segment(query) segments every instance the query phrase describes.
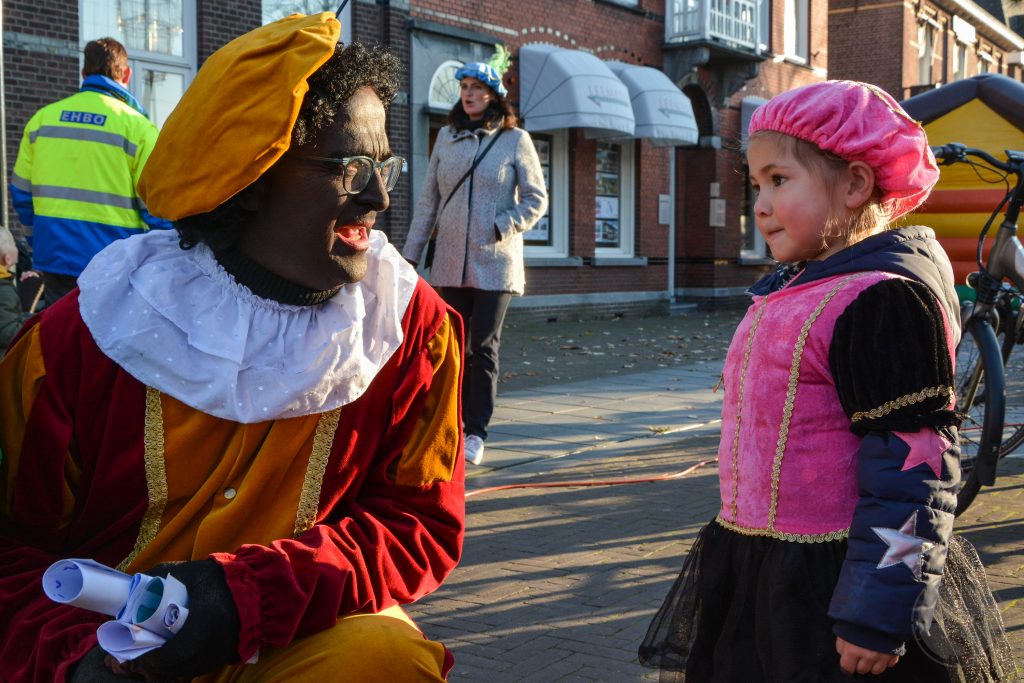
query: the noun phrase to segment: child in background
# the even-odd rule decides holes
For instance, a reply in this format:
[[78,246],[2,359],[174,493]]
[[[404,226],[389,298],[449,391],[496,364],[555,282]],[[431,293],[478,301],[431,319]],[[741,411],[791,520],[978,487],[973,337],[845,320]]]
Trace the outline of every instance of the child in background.
[[7,228],[0,226],[0,358],[4,355],[11,340],[20,328],[23,321],[20,298],[16,288],[13,269],[18,259],[18,251],[13,237]]
[[738,328],[727,355],[719,463],[722,509],[701,532],[640,649],[641,662],[662,668],[661,680],[743,683],[805,681],[838,682],[855,673],[874,681],[997,681],[1014,679],[1014,669],[998,612],[973,547],[951,532],[960,477],[953,386],[953,360],[959,333],[958,307],[950,264],[930,229],[921,226],[893,228],[891,223],[924,202],[939,174],[923,130],[890,96],[872,85],[830,80],[788,91],[759,108],[751,119],[747,154],[757,226],[781,267],[752,287],[753,303]]

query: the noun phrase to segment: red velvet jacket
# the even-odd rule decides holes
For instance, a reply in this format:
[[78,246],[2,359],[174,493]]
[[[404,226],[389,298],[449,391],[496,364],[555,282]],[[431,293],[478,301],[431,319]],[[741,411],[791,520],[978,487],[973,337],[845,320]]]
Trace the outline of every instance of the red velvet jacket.
[[[240,657],[246,660],[260,645],[279,646],[331,626],[339,615],[411,602],[435,589],[459,561],[464,531],[464,464],[460,456],[459,398],[461,322],[421,279],[403,318],[404,341],[359,399],[343,407],[334,433],[312,528],[297,536],[262,544],[241,543],[210,555],[223,566],[241,618]],[[0,681],[64,681],[67,670],[95,644],[95,629],[105,616],[50,602],[41,591],[40,576],[57,559],[83,556],[117,567],[135,548],[150,503],[144,454],[147,388],[103,355],[78,313],[77,291],[26,324],[0,369],[0,547]],[[433,461],[427,469],[447,475],[411,484],[408,463],[427,452],[445,462]],[[441,398],[455,405],[441,430],[431,416]],[[436,338],[444,328],[455,336],[441,354]],[[31,372],[31,356],[42,359],[45,373]],[[160,561],[195,559],[187,557],[161,557]]]

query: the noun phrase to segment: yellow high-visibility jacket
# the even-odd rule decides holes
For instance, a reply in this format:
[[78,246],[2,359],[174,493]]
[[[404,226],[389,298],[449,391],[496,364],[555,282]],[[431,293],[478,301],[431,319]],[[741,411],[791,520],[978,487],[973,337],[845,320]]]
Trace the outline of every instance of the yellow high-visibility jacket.
[[101,76],[88,76],[80,92],[42,108],[32,116],[25,128],[10,185],[13,203],[22,224],[32,226],[33,268],[41,271],[77,277],[93,256],[113,241],[154,228],[171,228],[171,223],[150,215],[136,192],[137,181],[159,135],[156,126],[131,104],[138,104],[129,92],[111,79]]

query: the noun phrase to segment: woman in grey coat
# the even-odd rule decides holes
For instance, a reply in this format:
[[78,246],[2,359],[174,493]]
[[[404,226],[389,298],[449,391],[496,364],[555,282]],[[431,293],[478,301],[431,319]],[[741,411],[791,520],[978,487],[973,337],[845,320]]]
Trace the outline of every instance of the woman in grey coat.
[[[436,246],[428,280],[463,318],[467,336],[462,402],[466,460],[479,465],[497,390],[501,328],[511,297],[524,293],[523,236],[547,210],[547,192],[540,163],[529,133],[516,126],[517,120],[498,72],[486,63],[468,63],[456,72],[462,95],[449,114],[448,125],[439,132],[429,163],[427,176],[402,253],[414,265],[418,263],[436,225]],[[477,166],[467,175],[476,160]]]

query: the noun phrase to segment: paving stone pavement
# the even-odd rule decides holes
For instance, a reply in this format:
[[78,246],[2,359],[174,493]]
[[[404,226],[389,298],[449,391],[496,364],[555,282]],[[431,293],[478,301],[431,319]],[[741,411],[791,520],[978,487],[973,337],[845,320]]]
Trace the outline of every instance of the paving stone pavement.
[[[636,649],[699,529],[713,517],[718,507],[716,454],[722,393],[713,393],[721,368],[720,360],[543,387],[499,395],[482,466],[469,470],[464,560],[439,590],[407,609],[428,636],[446,643],[457,659],[450,681],[528,682],[595,681],[608,682],[657,681],[657,675],[636,663]],[[958,520],[957,530],[974,543],[983,559],[1017,659],[1024,662],[1024,458],[1013,455],[1003,462],[996,488],[983,491],[973,506]],[[655,478],[652,482],[601,486],[554,487],[550,484]]]

